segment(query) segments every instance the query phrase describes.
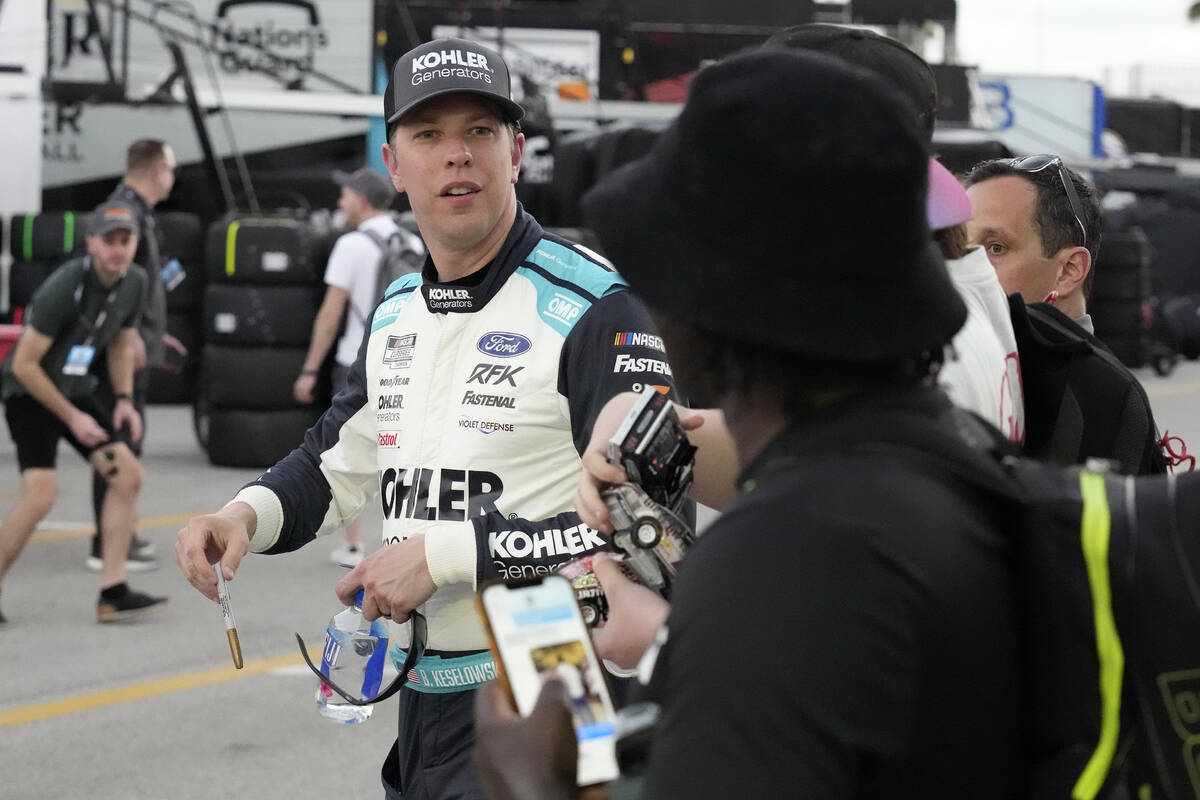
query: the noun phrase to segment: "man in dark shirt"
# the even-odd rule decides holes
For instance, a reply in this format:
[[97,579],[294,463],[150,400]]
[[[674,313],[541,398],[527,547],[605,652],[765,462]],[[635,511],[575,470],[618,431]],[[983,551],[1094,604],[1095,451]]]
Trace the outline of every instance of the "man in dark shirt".
[[[132,402],[134,351],[147,274],[132,262],[138,239],[137,212],[126,204],[107,202],[93,212],[87,239],[88,256],[65,263],[43,284],[30,302],[22,335],[4,363],[0,379],[7,421],[16,447],[21,480],[18,498],[0,528],[0,581],[7,572],[39,522],[49,513],[55,497],[55,464],[58,439],[66,439],[109,486],[99,526],[103,541],[103,559],[97,617],[103,623],[137,616],[159,607],[167,601],[130,590],[125,583],[125,564],[143,473],[129,446],[142,435],[141,417]],[[93,364],[103,364],[114,395],[113,404],[106,404],[97,396],[97,377],[89,373]]]
[[[928,148],[909,107],[876,77],[819,56],[787,50],[764,50],[733,57],[699,72],[681,116],[648,156],[613,174],[583,200],[591,225],[630,284],[655,309],[680,385],[698,406],[722,408],[743,465],[738,497],[689,554],[679,575],[665,629],[642,663],[662,712],[650,751],[644,797],[1011,798],[1023,796],[1020,646],[1003,521],[982,493],[950,479],[913,449],[879,445],[901,427],[961,441],[952,404],[932,383],[936,363],[966,314],[924,221]],[[477,756],[494,797],[561,797],[569,793],[537,739],[560,710],[544,705],[541,719],[516,720],[491,687],[480,693]],[[512,756],[533,743],[529,757]]]
[[1096,336],[1085,304],[1101,242],[1103,220],[1094,187],[1052,154],[1035,156],[987,161],[975,166],[965,177],[974,212],[967,229],[971,243],[983,247],[1010,299],[1013,326],[1020,353],[1026,410],[1025,450],[1029,455],[1067,465],[1083,463],[1093,457],[1115,461],[1122,472],[1133,474],[1165,473],[1166,465],[1149,401],[1138,380]]
[[[128,147],[123,179],[109,196],[108,201],[124,203],[134,210],[138,218],[140,234],[134,261],[145,269],[147,276],[143,313],[135,348],[133,403],[144,423],[149,376],[148,367],[161,366],[165,361],[167,349],[186,356],[187,351],[183,344],[166,330],[167,311],[166,290],[162,274],[163,266],[158,229],[152,208],[168,197],[174,185],[176,161],[172,148],[160,139],[139,139]],[[101,570],[101,541],[99,524],[108,484],[98,475],[93,480],[93,506],[97,527],[86,563],[94,571]],[[133,533],[126,567],[133,572],[157,568],[153,544]],[[134,453],[140,459],[143,439],[130,443]],[[100,386],[102,393],[112,389],[102,381]]]

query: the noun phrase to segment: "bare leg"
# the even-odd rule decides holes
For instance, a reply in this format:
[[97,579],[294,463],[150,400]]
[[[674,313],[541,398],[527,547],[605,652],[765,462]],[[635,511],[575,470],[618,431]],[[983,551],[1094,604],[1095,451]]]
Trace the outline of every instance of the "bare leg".
[[30,468],[21,472],[19,497],[0,527],[0,582],[17,558],[38,524],[49,512],[53,505],[56,487],[54,469]]
[[142,468],[127,446],[119,442],[98,448],[89,459],[95,469],[109,481],[109,487],[101,510],[102,566],[100,585],[102,589],[124,582],[126,577],[125,560],[128,553],[136,517],[138,499],[143,478]]
[[345,525],[344,529],[346,541],[350,547],[361,549],[362,543],[362,530],[363,526],[361,514],[352,521]]

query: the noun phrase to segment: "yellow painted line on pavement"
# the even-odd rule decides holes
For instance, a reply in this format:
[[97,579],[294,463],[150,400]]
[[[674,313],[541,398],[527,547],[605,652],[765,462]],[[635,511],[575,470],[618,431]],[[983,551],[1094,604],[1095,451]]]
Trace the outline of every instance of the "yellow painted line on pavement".
[[[238,670],[230,666],[126,686],[113,689],[0,712],[0,728],[33,722],[152,697],[203,687],[262,674],[304,663],[298,652],[282,656],[246,662],[243,669]],[[319,649],[312,649],[309,656],[316,662],[323,655]]]
[[[95,532],[95,525],[90,525],[60,530],[41,530],[34,533],[30,540],[45,542],[84,538],[92,536]],[[193,517],[206,512],[191,512],[183,514],[179,514],[139,520],[135,528],[140,531],[164,526],[177,525],[181,526]]]

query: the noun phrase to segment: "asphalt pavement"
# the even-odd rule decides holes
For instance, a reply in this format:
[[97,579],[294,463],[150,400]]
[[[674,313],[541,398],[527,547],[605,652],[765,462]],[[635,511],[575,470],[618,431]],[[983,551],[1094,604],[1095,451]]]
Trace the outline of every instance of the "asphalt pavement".
[[[311,647],[321,647],[325,622],[342,607],[331,589],[345,572],[327,558],[340,539],[328,536],[287,557],[248,556],[229,588],[246,665],[234,670],[220,609],[189,586],[174,564],[174,536],[190,516],[218,508],[260,471],[212,467],[194,437],[188,406],[153,406],[149,408],[139,534],[156,545],[160,569],[129,575],[133,588],[171,598],[164,612],[136,622],[101,625],[94,620],[99,576],[85,568],[92,529],[89,469],[68,445],[59,445],[58,501],[5,580],[0,605],[10,622],[0,627],[0,799],[61,798],[200,800],[248,798],[381,798],[378,770],[395,734],[395,700],[384,704],[364,724],[344,725],[327,721],[314,708],[316,682],[302,662],[292,632],[300,632]],[[0,437],[0,508],[7,514],[19,484],[14,451],[7,429]],[[364,536],[371,545],[379,541],[379,522],[368,519]]]
[[[133,624],[101,625],[95,622],[98,576],[84,568],[92,528],[89,469],[67,445],[60,446],[58,501],[4,582],[0,605],[10,622],[0,627],[0,799],[199,800],[250,798],[381,798],[378,768],[395,734],[395,700],[386,702],[362,725],[337,725],[317,715],[314,705],[315,682],[297,654],[294,631],[319,648],[326,619],[341,607],[331,589],[344,571],[327,560],[338,539],[330,537],[284,557],[249,556],[229,586],[245,659],[244,670],[233,669],[219,608],[191,589],[173,563],[174,534],[190,516],[218,508],[258,471],[211,467],[193,435],[188,406],[153,406],[150,410],[139,533],[157,546],[161,568],[130,576],[134,588],[171,597],[164,612]],[[1186,361],[1167,378],[1139,370],[1160,426],[1200,449],[1200,364]],[[6,431],[0,435],[0,512],[8,513],[19,483],[13,447]],[[378,542],[380,522],[369,515],[365,533],[368,542]]]

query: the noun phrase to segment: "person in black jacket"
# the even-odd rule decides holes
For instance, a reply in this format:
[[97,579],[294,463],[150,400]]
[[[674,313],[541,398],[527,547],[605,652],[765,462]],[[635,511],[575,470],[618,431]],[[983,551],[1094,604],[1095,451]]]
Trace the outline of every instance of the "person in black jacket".
[[[121,181],[110,194],[107,202],[122,202],[136,211],[141,234],[134,259],[147,273],[142,319],[134,346],[134,367],[133,404],[145,422],[150,367],[163,366],[168,349],[184,357],[188,352],[180,340],[166,331],[167,306],[160,238],[153,208],[170,194],[175,182],[176,158],[170,145],[159,139],[139,139],[129,145],[126,156],[126,167]],[[97,530],[92,539],[90,552],[85,562],[89,570],[101,570],[100,516],[109,485],[97,475],[93,481],[93,506]],[[158,567],[153,543],[137,535],[134,531],[125,568],[131,571],[147,571]],[[134,454],[140,459],[144,440],[140,439],[132,444]],[[111,394],[112,388],[108,382],[101,381],[98,386],[103,395]]]
[[[908,105],[876,76],[818,55],[766,48],[732,57],[699,72],[682,113],[647,156],[610,176],[584,198],[584,209],[614,264],[655,311],[680,384],[696,406],[722,408],[742,465],[738,496],[690,552],[679,574],[665,628],[641,664],[662,713],[649,752],[643,797],[1010,798],[1025,796],[1021,726],[1021,655],[1004,520],[994,504],[904,447],[881,446],[890,431],[920,426],[958,442],[954,408],[933,381],[941,353],[967,315],[924,220],[928,147]],[[477,760],[495,798],[573,796],[553,734],[564,712],[544,702],[529,720],[520,720],[494,685],[478,698]]]
[[977,165],[964,177],[974,213],[968,224],[969,241],[984,248],[1005,291],[1010,295],[1010,310],[1020,355],[1026,410],[1025,451],[1032,456],[1066,465],[1082,463],[1092,457],[1113,460],[1122,472],[1137,474],[1165,473],[1166,465],[1149,401],[1139,381],[1096,336],[1086,304],[1102,236],[1102,218],[1094,187],[1054,155],[1036,155],[1013,159],[990,160]]

